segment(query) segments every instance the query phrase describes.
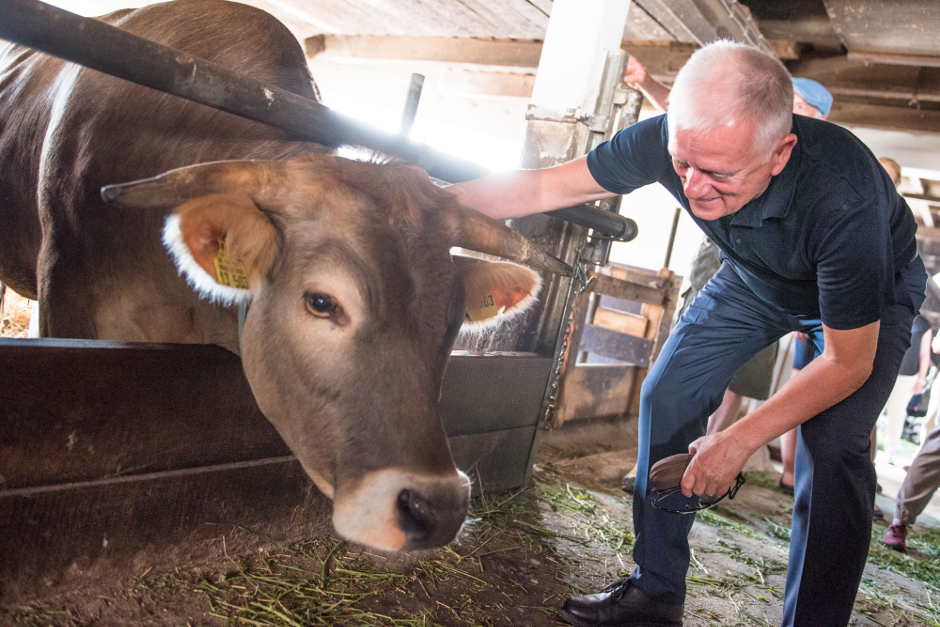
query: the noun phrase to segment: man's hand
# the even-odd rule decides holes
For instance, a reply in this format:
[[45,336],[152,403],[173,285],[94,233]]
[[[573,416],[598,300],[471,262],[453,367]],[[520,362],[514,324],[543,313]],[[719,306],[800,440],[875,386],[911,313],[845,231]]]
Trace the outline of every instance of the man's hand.
[[626,71],[624,78],[624,82],[633,87],[638,88],[644,87],[649,78],[645,68],[636,58],[631,55],[628,60]]
[[636,89],[640,89],[652,105],[661,112],[666,112],[667,103],[670,89],[650,76],[646,69],[636,58],[631,55],[628,60],[624,78],[624,82]]
[[735,480],[753,451],[748,450],[733,438],[729,438],[727,430],[711,435],[706,435],[689,444],[689,452],[695,454],[681,481],[682,492],[687,498],[693,495],[723,495],[735,485]]

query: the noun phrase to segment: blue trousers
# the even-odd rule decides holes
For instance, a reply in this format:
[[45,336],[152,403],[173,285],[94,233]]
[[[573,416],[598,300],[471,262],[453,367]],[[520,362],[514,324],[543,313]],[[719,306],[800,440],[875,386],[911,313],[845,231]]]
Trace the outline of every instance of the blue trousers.
[[[870,543],[876,476],[870,457],[870,433],[895,383],[903,354],[910,344],[912,319],[923,301],[926,275],[919,258],[897,279],[896,304],[889,307],[881,319],[877,351],[871,376],[862,387],[847,398],[800,425],[795,464],[795,498],[784,606],[784,625],[845,625],[849,622]],[[737,370],[759,351],[792,330],[805,332],[822,339],[822,324],[819,319],[788,314],[758,298],[726,262],[701,292],[679,321],[649,372],[641,391],[638,468],[634,493],[635,569],[632,575],[636,585],[650,597],[666,603],[683,603],[686,592],[685,580],[690,558],[688,535],[695,517],[670,513],[652,507],[647,490],[648,470],[653,463],[672,454],[687,453],[689,443],[705,434],[708,416],[719,406],[724,391]]]

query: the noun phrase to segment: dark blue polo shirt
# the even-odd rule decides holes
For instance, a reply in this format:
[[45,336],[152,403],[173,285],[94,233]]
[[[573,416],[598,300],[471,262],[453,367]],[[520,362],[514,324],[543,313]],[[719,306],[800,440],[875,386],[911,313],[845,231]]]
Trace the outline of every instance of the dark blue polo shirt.
[[628,127],[590,153],[587,162],[594,179],[608,191],[624,194],[651,183],[660,182],[679,202],[702,229],[721,248],[722,256],[759,298],[791,314],[820,318],[830,329],[850,330],[880,320],[886,307],[898,302],[914,304],[899,274],[917,257],[914,216],[886,173],[865,145],[849,131],[830,123],[794,114],[792,131],[799,139],[784,170],[773,178],[764,193],[733,214],[709,222],[693,215],[668,151],[668,130],[665,114]]

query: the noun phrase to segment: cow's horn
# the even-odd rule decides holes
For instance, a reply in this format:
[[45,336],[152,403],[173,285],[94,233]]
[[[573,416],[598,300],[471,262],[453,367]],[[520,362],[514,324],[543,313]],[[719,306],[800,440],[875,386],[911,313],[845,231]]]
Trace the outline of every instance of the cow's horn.
[[155,177],[126,183],[106,186],[101,189],[101,195],[106,202],[120,206],[144,208],[159,208],[177,206],[199,196],[219,193],[244,192],[258,202],[270,200],[282,190],[286,189],[285,181],[287,174],[284,162],[270,161],[218,161],[177,168]]
[[456,219],[453,245],[470,250],[498,256],[522,263],[535,269],[543,270],[565,276],[571,276],[571,267],[552,256],[545,253],[529,240],[500,222],[462,205],[458,205],[453,208]]

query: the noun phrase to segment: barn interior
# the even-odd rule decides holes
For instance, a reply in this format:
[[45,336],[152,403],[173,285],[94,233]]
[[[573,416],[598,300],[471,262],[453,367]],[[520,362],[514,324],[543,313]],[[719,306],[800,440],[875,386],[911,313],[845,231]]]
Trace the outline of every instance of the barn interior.
[[[835,97],[829,121],[852,130],[878,156],[890,157],[902,166],[901,192],[918,221],[917,246],[931,277],[923,314],[940,329],[940,6],[934,0],[664,0],[600,1],[589,6],[570,0],[244,0],[280,19],[302,44],[325,105],[360,121],[494,171],[554,165],[584,153],[622,126],[660,113],[618,78],[629,54],[641,61],[656,80],[668,85],[697,47],[727,37],[772,51],[794,75],[819,81]],[[233,417],[220,422],[188,405],[187,396],[212,385],[200,372],[218,370],[232,381],[239,379],[238,362],[229,355],[183,349],[178,355],[156,348],[17,339],[0,341],[0,362],[20,370],[6,387],[7,468],[0,460],[0,498],[9,504],[0,526],[20,530],[2,544],[22,565],[0,570],[0,602],[37,600],[36,586],[64,590],[79,576],[114,572],[107,563],[140,566],[147,556],[137,549],[110,558],[97,535],[79,532],[42,546],[65,554],[59,561],[35,557],[41,526],[76,511],[95,518],[98,525],[120,525],[118,518],[89,503],[110,495],[117,476],[124,492],[114,498],[133,525],[175,517],[154,527],[181,544],[208,543],[212,534],[192,529],[221,510],[239,512],[274,536],[310,532],[297,523],[296,511],[318,512],[320,533],[329,525],[326,503],[308,490],[306,479],[241,385],[237,397],[216,399]],[[542,302],[518,325],[458,340],[445,383],[442,412],[456,458],[474,464],[478,493],[513,493],[539,477],[537,455],[551,455],[550,467],[615,486],[635,461],[639,387],[671,327],[679,293],[702,238],[701,231],[664,190],[650,186],[603,207],[634,222],[637,236],[613,242],[587,227],[542,217],[510,221],[512,227],[569,262],[580,257],[593,282],[584,291],[566,279],[549,279]],[[180,437],[181,429],[202,428],[202,446],[244,427],[242,415],[253,425],[238,456],[208,458],[198,442],[172,466],[146,456],[151,443]],[[57,462],[78,426],[93,433],[97,448],[119,451],[105,461],[91,462],[92,454],[64,471]],[[42,406],[46,422],[14,434],[30,416],[12,391],[80,400],[81,406]],[[150,5],[149,0],[55,0],[47,3],[89,18],[122,8]],[[907,618],[936,615],[936,584],[902,576],[894,584],[916,587],[916,602]],[[5,334],[25,337],[31,306],[10,296],[3,305]],[[905,471],[875,458],[883,493],[876,500],[889,513]],[[144,401],[149,422],[175,417],[130,446],[140,429],[135,423],[114,430],[107,421],[124,418]],[[783,339],[775,368],[775,389],[787,382],[793,358],[793,339]],[[883,624],[894,610],[861,605],[854,619],[861,625]],[[28,436],[47,437],[47,460],[23,475],[40,444],[14,451]],[[772,446],[750,464],[753,471],[774,474],[777,449]],[[920,522],[927,531],[940,527],[940,497],[934,497]],[[150,531],[128,534],[128,546],[147,545],[169,557]],[[139,372],[144,391],[113,393],[129,371]],[[733,615],[744,624],[773,624],[780,608],[758,615]],[[773,485],[751,503],[758,509],[774,499]],[[442,624],[489,624],[452,614]],[[74,369],[98,373],[96,382],[74,379]],[[269,494],[272,482],[287,486],[283,501]],[[72,412],[68,427],[50,426],[64,411]],[[174,502],[168,515],[146,499]],[[126,484],[136,473],[154,481],[159,484]],[[912,440],[902,450],[908,464],[918,448]],[[541,614],[520,624],[556,624]],[[45,488],[81,483],[79,493]],[[198,466],[200,478],[172,475]],[[725,619],[739,606],[728,594]],[[15,613],[6,614],[26,624],[36,616]],[[350,155],[370,155],[368,147],[347,149]],[[702,615],[700,624],[729,624]],[[177,558],[199,552],[179,549]],[[937,560],[927,550],[920,561]],[[768,519],[770,533],[780,525]]]

